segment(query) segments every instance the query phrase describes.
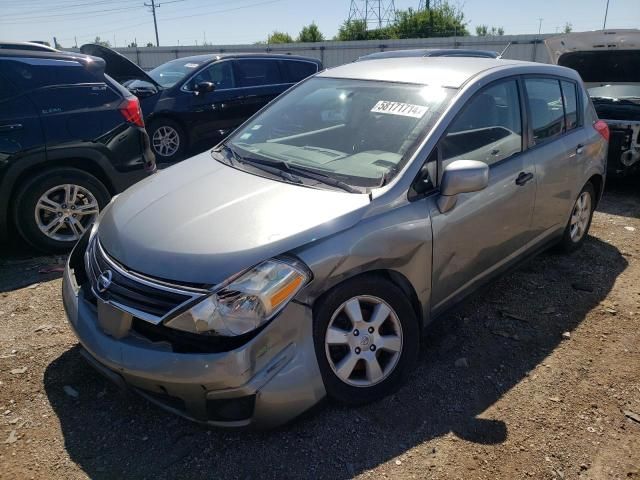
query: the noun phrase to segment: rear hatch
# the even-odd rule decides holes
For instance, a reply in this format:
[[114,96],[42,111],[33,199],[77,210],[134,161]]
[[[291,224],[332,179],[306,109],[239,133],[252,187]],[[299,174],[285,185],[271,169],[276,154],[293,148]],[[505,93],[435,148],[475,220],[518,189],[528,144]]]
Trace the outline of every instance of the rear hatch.
[[613,30],[573,33],[552,37],[545,40],[552,63],[574,69],[580,74],[587,88],[615,84],[640,84],[640,30],[630,30]]
[[125,86],[134,80],[138,80],[149,83],[158,88],[162,87],[141,68],[129,59],[117,52],[109,48],[95,44],[86,44],[81,46],[80,51],[84,54],[101,58],[106,62],[106,67],[105,71],[109,76]]

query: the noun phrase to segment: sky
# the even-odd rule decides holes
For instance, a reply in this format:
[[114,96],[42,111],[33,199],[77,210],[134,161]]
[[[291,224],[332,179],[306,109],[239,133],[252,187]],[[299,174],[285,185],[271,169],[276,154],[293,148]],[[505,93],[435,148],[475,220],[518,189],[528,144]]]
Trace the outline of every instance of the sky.
[[[286,31],[295,37],[303,26],[314,21],[328,40],[335,35],[341,23],[349,16],[350,0],[154,0],[161,5],[156,11],[161,46],[201,44],[205,41],[213,45],[253,43],[265,39],[272,30]],[[152,15],[142,0],[0,0],[0,40],[43,40],[53,43],[54,35],[63,47],[71,47],[92,41],[97,35],[116,46],[123,46],[136,40],[139,46],[155,40]],[[504,28],[506,34],[537,33],[542,18],[541,33],[553,33],[561,29],[569,21],[575,31],[602,29],[607,0],[452,0],[452,4],[457,5],[464,13],[469,29],[473,34],[476,25],[484,24]],[[607,28],[640,28],[640,0],[610,0]],[[396,9],[416,8],[420,0],[395,0]]]

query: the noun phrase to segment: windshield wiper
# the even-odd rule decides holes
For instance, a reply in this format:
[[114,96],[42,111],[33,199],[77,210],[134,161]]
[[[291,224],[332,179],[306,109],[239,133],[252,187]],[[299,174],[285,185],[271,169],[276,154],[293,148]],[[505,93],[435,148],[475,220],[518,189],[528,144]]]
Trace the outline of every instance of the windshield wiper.
[[276,167],[292,173],[316,180],[322,183],[342,189],[350,193],[362,193],[359,189],[355,188],[348,184],[342,181],[328,175],[320,173],[312,169],[310,169],[297,165],[293,165],[284,161],[272,161],[271,164]]
[[239,163],[246,163],[273,174],[294,183],[303,183],[299,176],[310,178],[322,183],[342,189],[351,193],[361,193],[361,191],[344,182],[332,177],[301,166],[293,165],[285,161],[267,160],[241,156],[225,142],[222,144],[220,149],[213,150],[215,152],[224,149],[230,152],[232,159]]
[[217,149],[215,149],[211,152],[218,153],[222,150],[225,150],[231,155],[226,157],[232,165],[235,163],[247,163],[252,165],[259,169],[267,172],[293,183],[303,183],[300,178],[288,171],[286,171],[275,166],[257,159],[247,157],[243,157],[239,154],[225,142]]
[[322,183],[342,189],[350,193],[361,193],[360,190],[353,187],[348,184],[328,175],[323,174],[307,168],[296,165],[293,165],[285,161],[267,160],[246,157],[242,157],[242,161],[256,165],[277,169],[282,172],[292,175],[297,175],[313,179]]

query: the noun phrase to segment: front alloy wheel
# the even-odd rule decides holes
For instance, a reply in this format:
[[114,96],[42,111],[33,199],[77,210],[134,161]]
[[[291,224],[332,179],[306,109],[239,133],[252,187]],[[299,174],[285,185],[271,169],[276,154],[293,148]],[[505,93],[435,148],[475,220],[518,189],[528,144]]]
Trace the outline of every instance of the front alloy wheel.
[[358,387],[368,387],[379,383],[389,377],[398,363],[402,350],[402,327],[395,311],[382,299],[371,296],[359,296],[350,299],[341,305],[332,316],[325,337],[325,353],[332,370],[346,384]]
[[342,403],[354,405],[375,401],[395,391],[406,379],[417,358],[419,343],[419,329],[416,313],[406,294],[395,284],[383,276],[371,274],[354,278],[335,287],[318,300],[314,308],[314,342],[318,363],[327,394]]

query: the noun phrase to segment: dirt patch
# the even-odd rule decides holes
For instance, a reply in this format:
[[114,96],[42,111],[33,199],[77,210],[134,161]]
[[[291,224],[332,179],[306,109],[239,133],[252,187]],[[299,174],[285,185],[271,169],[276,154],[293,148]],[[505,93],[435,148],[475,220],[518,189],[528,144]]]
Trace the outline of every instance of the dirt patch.
[[408,384],[394,396],[357,410],[325,403],[292,424],[271,432],[212,431],[166,413],[139,398],[123,394],[92,370],[79,354],[76,340],[67,326],[61,302],[58,257],[35,257],[17,248],[0,262],[0,328],[0,478],[353,478],[451,478],[640,479],[640,424],[635,416],[640,410],[640,189],[631,185],[610,188],[594,219],[591,234],[583,249],[569,257],[545,252],[517,271],[492,284],[434,326],[425,341],[420,363]]

